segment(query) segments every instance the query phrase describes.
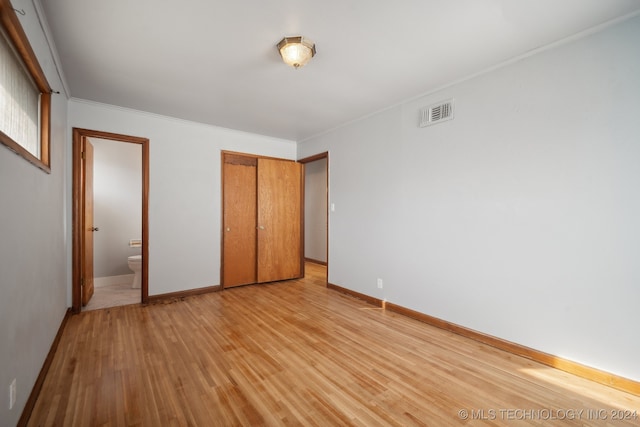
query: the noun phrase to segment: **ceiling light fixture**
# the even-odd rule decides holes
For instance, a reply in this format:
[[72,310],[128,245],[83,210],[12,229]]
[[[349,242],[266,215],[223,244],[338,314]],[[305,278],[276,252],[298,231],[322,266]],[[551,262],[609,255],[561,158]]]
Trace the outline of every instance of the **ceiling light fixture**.
[[278,50],[284,62],[289,65],[297,69],[305,65],[316,53],[315,44],[310,40],[301,36],[294,37],[284,37],[277,45]]

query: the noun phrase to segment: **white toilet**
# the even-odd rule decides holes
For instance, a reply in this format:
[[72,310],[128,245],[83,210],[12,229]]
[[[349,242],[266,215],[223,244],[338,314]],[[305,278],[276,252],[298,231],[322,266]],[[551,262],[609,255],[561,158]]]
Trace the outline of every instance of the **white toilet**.
[[128,257],[128,265],[131,270],[135,273],[132,285],[132,288],[141,288],[141,281],[142,259],[142,255],[134,255]]

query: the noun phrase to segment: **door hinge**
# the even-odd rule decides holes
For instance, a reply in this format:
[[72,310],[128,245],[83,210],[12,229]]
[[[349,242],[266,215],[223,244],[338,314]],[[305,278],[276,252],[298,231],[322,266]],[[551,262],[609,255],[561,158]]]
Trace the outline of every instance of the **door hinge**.
[[85,151],[82,151],[81,153],[81,157],[83,160],[87,158],[86,157]]
[[82,278],[81,279],[81,287],[84,287],[85,285],[85,281],[84,277]]

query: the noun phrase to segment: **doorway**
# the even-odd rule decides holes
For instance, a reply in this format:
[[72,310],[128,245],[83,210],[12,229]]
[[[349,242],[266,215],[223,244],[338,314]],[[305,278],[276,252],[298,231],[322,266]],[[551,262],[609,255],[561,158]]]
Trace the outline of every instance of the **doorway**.
[[[95,289],[93,253],[94,249],[94,237],[100,230],[99,224],[94,223],[93,191],[94,169],[92,140],[96,144],[105,144],[122,143],[139,145],[141,151],[139,172],[141,176],[138,182],[138,191],[141,191],[141,198],[136,198],[141,204],[140,234],[120,243],[124,246],[128,243],[132,251],[136,251],[142,255],[140,272],[139,302],[147,302],[148,298],[148,203],[149,171],[148,139],[132,136],[75,128],[73,132],[72,194],[73,204],[72,212],[73,244],[72,265],[72,312],[78,313],[87,305]],[[115,233],[107,233],[109,229],[102,229],[106,237],[113,237]],[[105,269],[99,265],[97,269]]]
[[329,160],[328,151],[317,155],[298,160],[305,165],[305,175],[304,220],[305,228],[304,257],[306,262],[316,264],[325,267],[325,283],[327,278],[328,262],[328,242],[329,212],[328,208],[329,168]]

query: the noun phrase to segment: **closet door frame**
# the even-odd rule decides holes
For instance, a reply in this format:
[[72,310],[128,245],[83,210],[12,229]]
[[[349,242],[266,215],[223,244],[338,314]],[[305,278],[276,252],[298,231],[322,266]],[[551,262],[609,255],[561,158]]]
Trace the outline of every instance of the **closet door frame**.
[[[224,279],[225,253],[224,249],[225,245],[225,195],[224,196],[225,186],[224,165],[226,156],[239,156],[254,159],[257,164],[259,159],[267,159],[298,163],[296,160],[273,157],[232,151],[222,150],[221,153],[221,214],[220,229],[221,237],[220,241],[221,247],[220,278],[220,284],[221,290],[231,286],[225,286]],[[299,277],[304,277],[304,164],[301,164],[300,188],[300,198],[299,202],[300,210],[300,237],[299,252],[298,256],[300,261],[300,273]],[[257,252],[258,244],[258,235],[256,232],[256,254],[255,258],[256,262],[255,268],[256,276],[256,284],[259,276],[258,267],[258,256]],[[257,198],[256,201],[256,211],[255,226],[257,231],[258,225],[258,219]],[[256,184],[257,182],[257,168],[256,170]]]

